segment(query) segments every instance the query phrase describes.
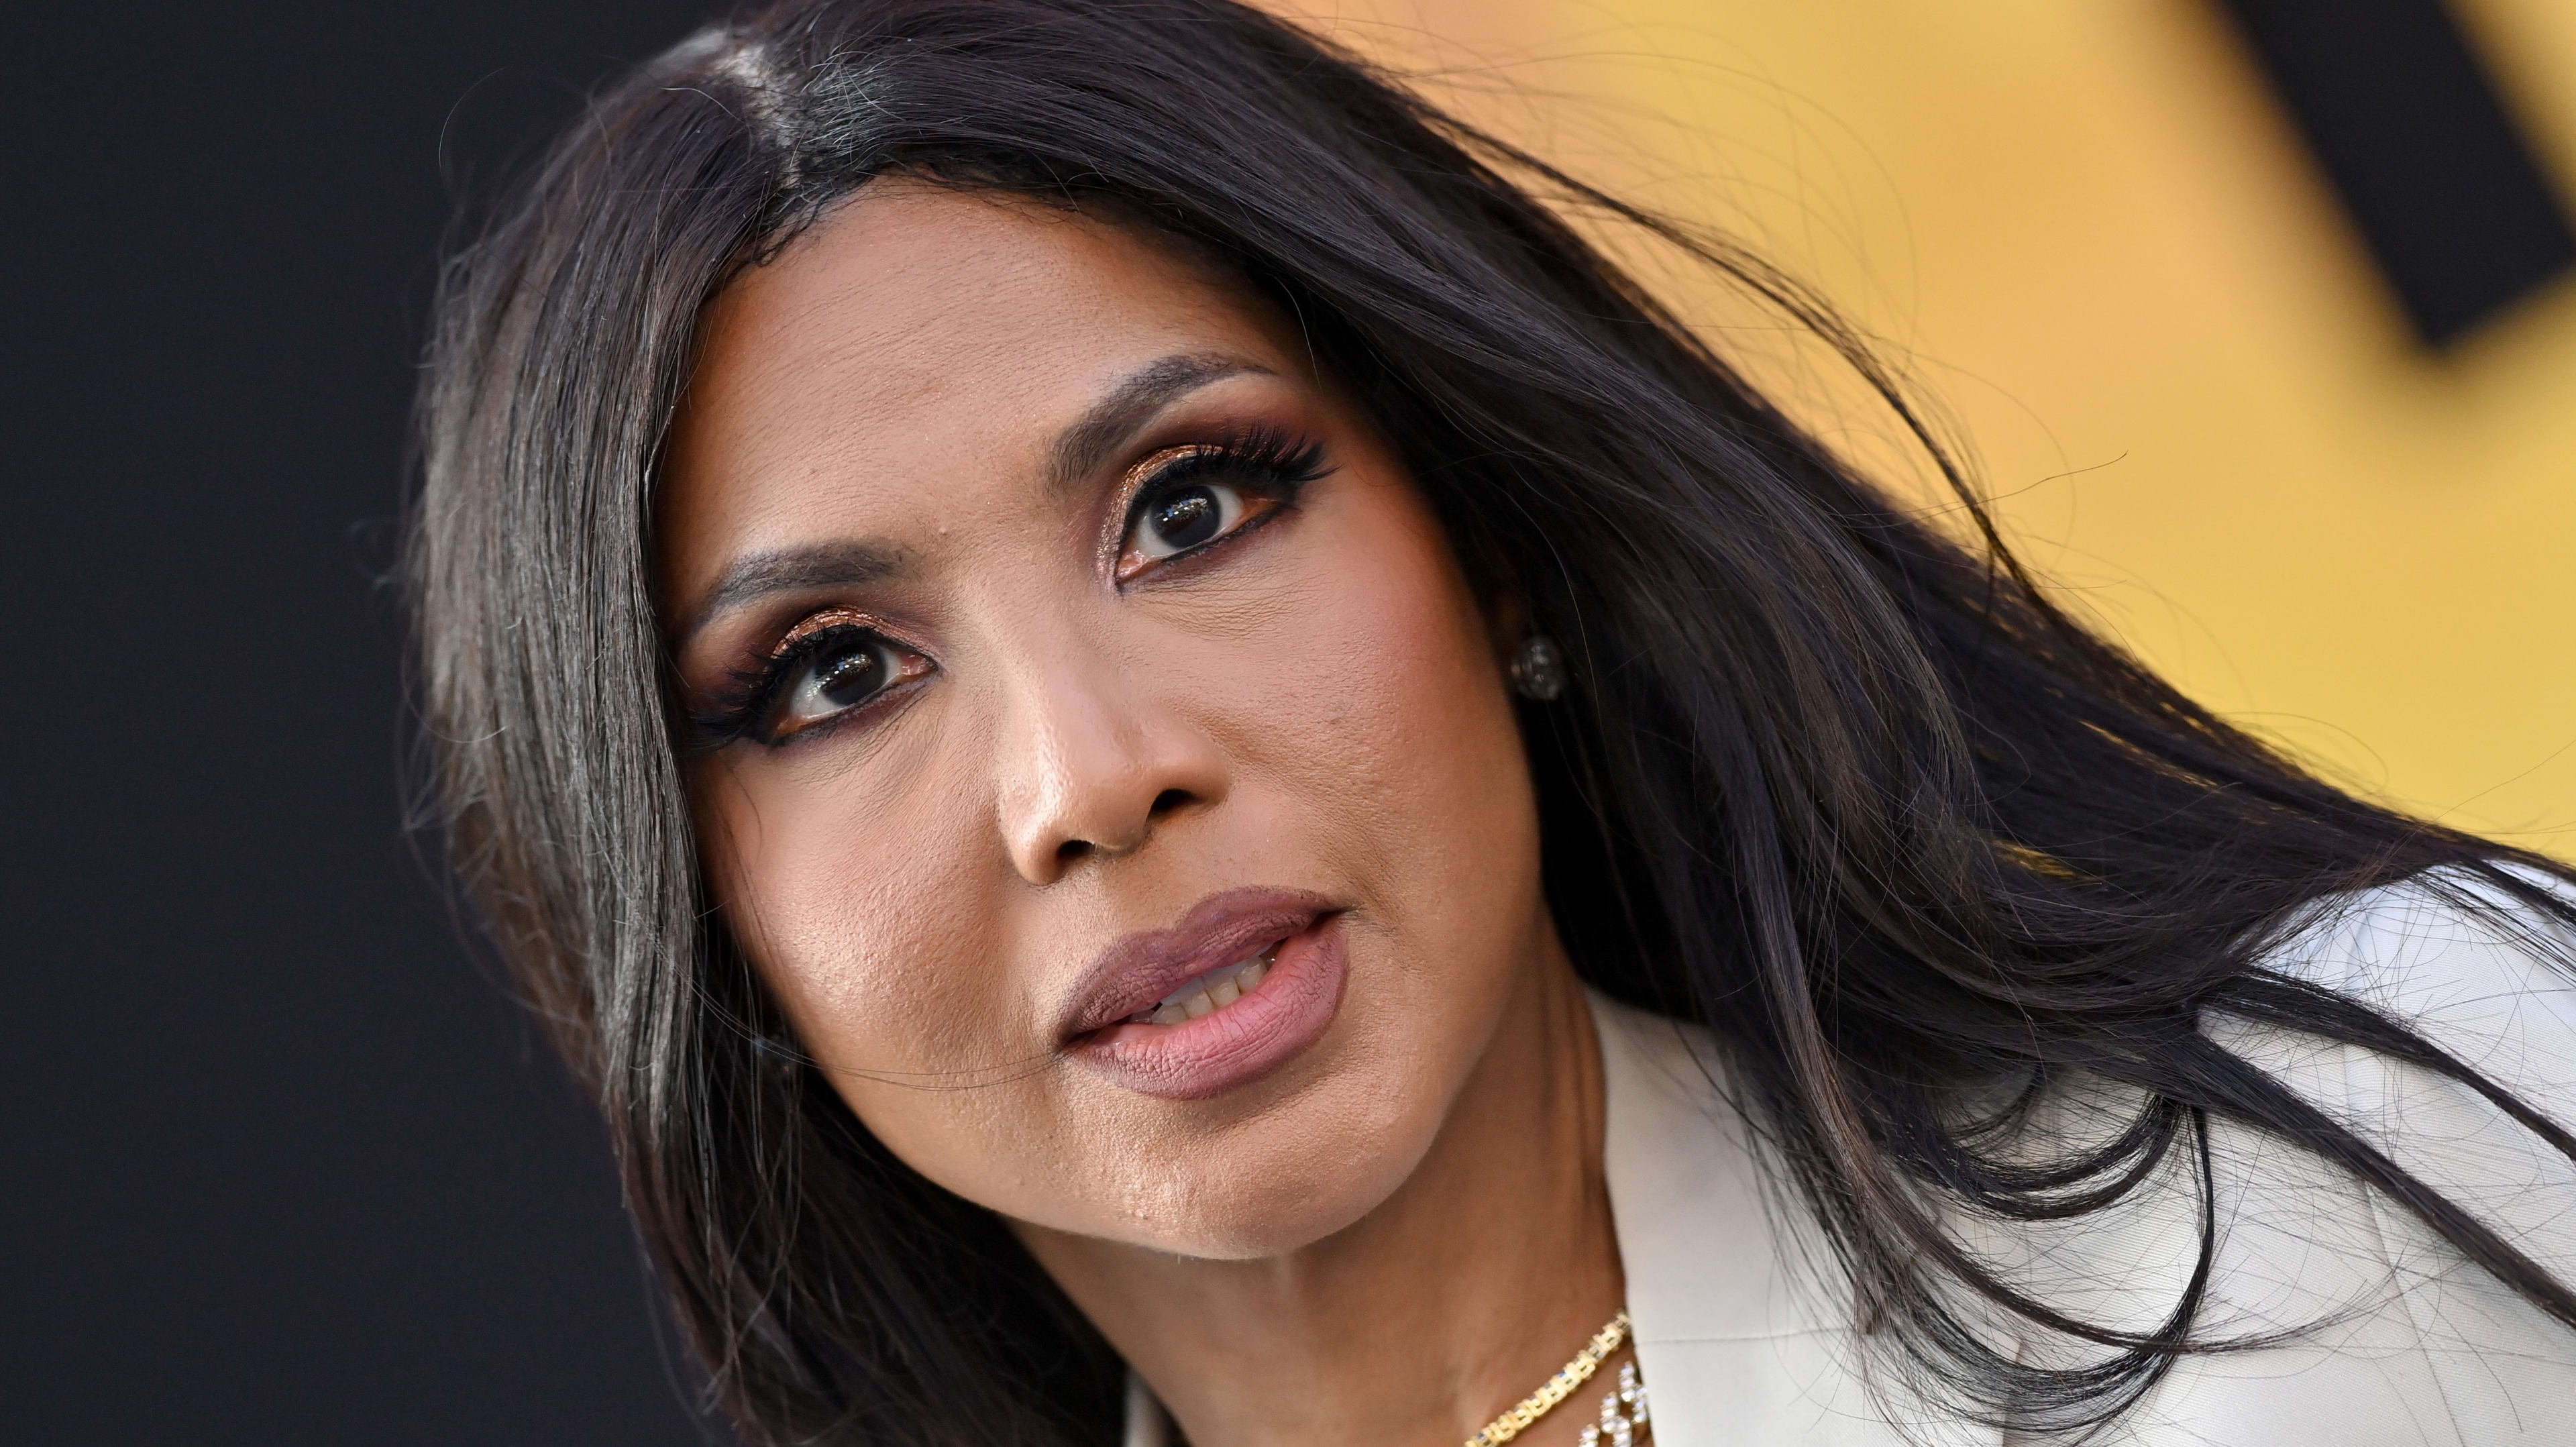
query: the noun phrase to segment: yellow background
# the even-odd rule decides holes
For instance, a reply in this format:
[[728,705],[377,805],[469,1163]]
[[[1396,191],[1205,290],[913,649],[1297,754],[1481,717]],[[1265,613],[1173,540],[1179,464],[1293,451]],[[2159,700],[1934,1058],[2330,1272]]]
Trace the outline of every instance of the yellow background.
[[[2563,278],[2440,358],[2422,353],[2290,126],[2215,7],[2189,0],[1295,0],[1286,12],[1418,74],[1445,103],[1585,177],[1671,213],[1721,227],[1816,286],[1892,350],[1970,444],[1981,480],[2027,560],[2186,689],[2370,795],[2566,856],[2576,849],[2576,286]],[[2459,0],[2458,9],[2563,193],[2576,189],[2576,10],[2562,0]],[[1903,474],[1883,426],[1816,365],[1747,327],[1706,282],[1663,268],[1658,283],[1871,461]]]

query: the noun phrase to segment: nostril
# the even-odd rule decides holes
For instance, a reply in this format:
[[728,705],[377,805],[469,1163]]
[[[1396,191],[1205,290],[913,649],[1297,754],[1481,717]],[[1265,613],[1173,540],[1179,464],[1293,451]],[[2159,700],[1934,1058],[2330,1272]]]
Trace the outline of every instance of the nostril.
[[1064,839],[1054,850],[1055,867],[1061,871],[1094,854],[1122,855],[1142,845],[1150,832],[1150,826],[1177,810],[1197,801],[1198,796],[1185,788],[1165,789],[1153,798],[1145,821],[1131,821],[1133,838],[1124,837],[1132,830],[1122,829],[1106,841],[1077,836]]

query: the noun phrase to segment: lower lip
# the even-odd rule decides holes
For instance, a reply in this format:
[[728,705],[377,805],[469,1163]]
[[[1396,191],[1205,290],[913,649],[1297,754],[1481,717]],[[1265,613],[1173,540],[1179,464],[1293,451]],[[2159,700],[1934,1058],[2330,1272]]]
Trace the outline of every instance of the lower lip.
[[1069,1048],[1067,1053],[1120,1085],[1160,1099],[1189,1100],[1209,1098],[1262,1078],[1303,1052],[1324,1034],[1338,1014],[1347,973],[1346,947],[1337,914],[1282,942],[1259,986],[1227,1006],[1172,1026],[1121,1023],[1094,1032]]

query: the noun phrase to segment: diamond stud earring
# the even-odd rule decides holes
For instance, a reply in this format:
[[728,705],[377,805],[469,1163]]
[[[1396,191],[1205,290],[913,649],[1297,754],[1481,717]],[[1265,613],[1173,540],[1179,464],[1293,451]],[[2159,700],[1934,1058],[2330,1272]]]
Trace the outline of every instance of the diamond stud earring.
[[1532,634],[1513,655],[1508,670],[1512,686],[1520,696],[1538,702],[1551,702],[1562,694],[1569,680],[1563,655],[1553,640],[1543,634]]

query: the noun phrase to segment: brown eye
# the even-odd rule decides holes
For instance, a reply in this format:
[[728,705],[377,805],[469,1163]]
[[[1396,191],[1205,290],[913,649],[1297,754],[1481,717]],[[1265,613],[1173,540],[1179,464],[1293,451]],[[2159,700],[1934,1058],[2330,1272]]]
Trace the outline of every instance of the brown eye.
[[863,702],[881,687],[890,672],[881,648],[862,645],[817,664],[810,688],[819,701],[836,708],[850,706]]
[[819,635],[785,682],[768,723],[773,738],[783,738],[867,704],[893,686],[928,672],[928,659],[876,633],[854,628],[836,628]]
[[1173,489],[1147,501],[1139,511],[1130,539],[1130,550],[1148,561],[1173,556],[1210,542],[1239,526],[1249,509],[1241,491],[1227,482],[1204,478]]
[[1167,449],[1140,463],[1130,477],[1140,477],[1131,496],[1114,573],[1122,585],[1169,560],[1206,549],[1260,526],[1295,503],[1305,485],[1326,474],[1322,445],[1257,427],[1229,444],[1197,444]]

